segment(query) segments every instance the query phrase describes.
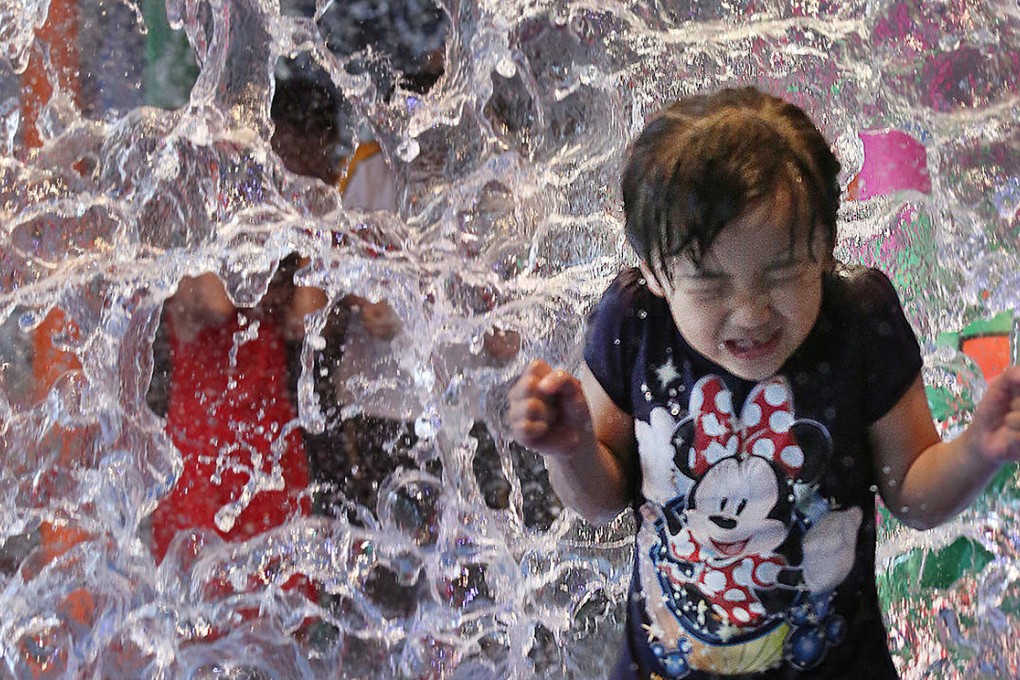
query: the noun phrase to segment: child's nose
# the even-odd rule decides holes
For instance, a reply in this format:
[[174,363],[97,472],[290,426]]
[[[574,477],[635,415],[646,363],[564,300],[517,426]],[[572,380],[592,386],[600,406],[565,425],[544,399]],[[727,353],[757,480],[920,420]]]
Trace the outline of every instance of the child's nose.
[[771,314],[771,304],[769,296],[766,292],[756,288],[747,288],[735,291],[731,308],[730,321],[738,327],[752,329],[763,326],[769,321]]

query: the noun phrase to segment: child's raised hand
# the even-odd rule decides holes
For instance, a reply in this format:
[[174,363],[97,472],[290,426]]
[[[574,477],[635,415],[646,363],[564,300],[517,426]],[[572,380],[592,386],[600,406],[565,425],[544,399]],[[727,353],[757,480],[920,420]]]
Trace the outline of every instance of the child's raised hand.
[[509,420],[514,437],[518,442],[543,454],[561,458],[583,448],[586,437],[593,441],[591,416],[579,379],[564,370],[553,370],[545,361],[537,360],[530,364],[509,393]]
[[982,457],[990,462],[1001,463],[1020,460],[1020,366],[1011,366],[991,382],[986,393],[976,409],[970,430],[972,446]]

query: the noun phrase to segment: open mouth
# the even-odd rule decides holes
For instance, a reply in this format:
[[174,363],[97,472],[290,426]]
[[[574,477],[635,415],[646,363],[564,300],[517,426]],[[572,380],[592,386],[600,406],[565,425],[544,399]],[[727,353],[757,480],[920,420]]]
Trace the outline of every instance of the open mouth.
[[726,340],[724,344],[728,352],[739,359],[746,360],[760,359],[769,355],[777,348],[781,334],[778,330],[763,339],[736,339]]
[[750,539],[746,539],[741,541],[729,543],[719,542],[711,539],[711,542],[716,551],[722,555],[728,557],[733,557],[742,554],[746,549]]

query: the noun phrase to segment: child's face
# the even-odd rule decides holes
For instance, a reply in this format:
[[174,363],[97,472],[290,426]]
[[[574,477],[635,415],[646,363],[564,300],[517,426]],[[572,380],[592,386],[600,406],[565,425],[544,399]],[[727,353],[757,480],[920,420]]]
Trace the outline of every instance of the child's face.
[[831,253],[827,251],[821,227],[815,230],[814,243],[808,244],[808,224],[797,227],[792,249],[785,204],[777,200],[778,205],[765,203],[726,226],[703,257],[699,267],[687,256],[670,261],[672,280],[645,272],[651,290],[667,300],[680,333],[692,348],[738,377],[758,381],[775,374],[806,338],[818,317],[822,295],[822,276],[831,266]]

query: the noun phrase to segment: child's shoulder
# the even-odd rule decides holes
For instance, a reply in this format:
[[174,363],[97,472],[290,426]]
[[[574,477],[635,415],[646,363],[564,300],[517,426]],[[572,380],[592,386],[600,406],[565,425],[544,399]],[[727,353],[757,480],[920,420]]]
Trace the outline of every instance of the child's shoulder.
[[899,309],[900,305],[898,294],[890,279],[880,270],[864,266],[839,263],[831,275],[827,277],[825,297],[831,310],[859,319],[873,316],[877,312]]
[[641,337],[661,330],[663,325],[672,323],[665,300],[651,292],[641,271],[637,268],[629,268],[620,272],[604,292],[600,300],[591,311],[588,317],[589,335],[598,337],[631,338]]
[[637,267],[628,267],[619,272],[603,294],[603,300],[618,301],[623,304],[631,304],[655,297],[649,289],[647,283],[641,270]]
[[600,301],[592,311],[592,315],[613,318],[617,324],[626,324],[631,321],[654,322],[664,313],[669,313],[662,298],[656,296],[649,288],[643,274],[638,267],[630,267],[620,272],[605,290]]

